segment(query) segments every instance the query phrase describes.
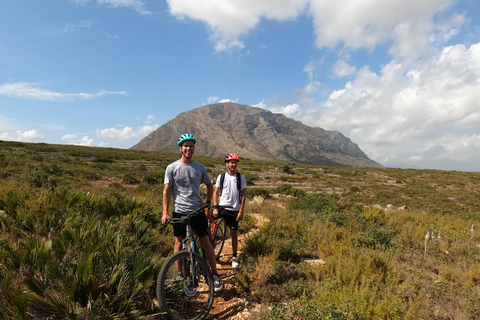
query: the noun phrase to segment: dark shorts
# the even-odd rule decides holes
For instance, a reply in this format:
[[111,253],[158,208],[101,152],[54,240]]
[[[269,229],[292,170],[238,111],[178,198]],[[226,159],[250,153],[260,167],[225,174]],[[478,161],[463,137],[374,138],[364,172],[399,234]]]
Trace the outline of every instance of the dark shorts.
[[[207,218],[205,214],[201,213],[191,218],[191,222],[192,228],[198,237],[202,237],[208,235],[208,222]],[[173,224],[174,236],[176,237],[181,236],[186,237],[186,225],[182,224]],[[173,212],[173,218],[179,218],[183,216],[178,213]]]
[[220,212],[220,217],[224,219],[225,220],[228,227],[232,230],[238,230],[239,225],[237,220],[236,222],[236,220],[238,213],[238,211],[232,211],[224,209]]

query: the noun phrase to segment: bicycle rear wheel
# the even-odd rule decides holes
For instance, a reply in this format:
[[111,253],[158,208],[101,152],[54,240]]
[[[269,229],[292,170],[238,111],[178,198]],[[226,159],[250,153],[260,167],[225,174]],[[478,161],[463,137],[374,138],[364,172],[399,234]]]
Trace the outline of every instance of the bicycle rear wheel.
[[[192,279],[192,264],[189,252],[183,251],[176,253],[166,260],[159,273],[157,279],[157,298],[162,309],[166,311],[168,319],[177,320],[200,320],[205,318],[208,314],[213,304],[214,294],[214,284],[212,275],[210,269],[205,260],[198,255],[194,253],[195,274]],[[180,264],[181,271],[178,270]]]
[[220,256],[226,239],[226,232],[227,227],[226,222],[223,218],[220,218],[216,220],[216,224],[211,223],[210,228],[210,240],[214,249],[216,259],[219,259]]

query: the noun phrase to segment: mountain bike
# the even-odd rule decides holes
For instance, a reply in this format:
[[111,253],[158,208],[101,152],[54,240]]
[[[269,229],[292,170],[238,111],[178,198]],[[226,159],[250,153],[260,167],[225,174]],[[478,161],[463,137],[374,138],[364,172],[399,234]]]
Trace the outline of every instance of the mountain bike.
[[218,208],[218,206],[212,206],[205,204],[195,211],[179,218],[172,218],[167,221],[167,224],[186,224],[186,235],[182,243],[182,250],[169,257],[164,263],[158,275],[156,289],[158,301],[162,309],[165,310],[168,318],[174,320],[200,320],[205,318],[212,308],[214,297],[214,279],[207,261],[199,255],[195,239],[196,238],[191,225],[191,220],[195,215],[204,214],[205,209],[212,207]]
[[[211,212],[212,211],[207,211],[206,214],[209,221],[209,235],[210,241],[214,249],[215,254],[215,258],[218,260],[221,254],[225,241],[227,238],[227,225],[225,220],[221,217],[215,218]],[[217,206],[212,206],[220,209],[223,208],[230,208],[232,207],[221,206],[223,207]]]

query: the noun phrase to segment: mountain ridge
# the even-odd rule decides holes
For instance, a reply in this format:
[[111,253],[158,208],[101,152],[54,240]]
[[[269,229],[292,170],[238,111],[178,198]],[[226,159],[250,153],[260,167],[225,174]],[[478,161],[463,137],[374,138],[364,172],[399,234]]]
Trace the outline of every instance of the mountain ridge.
[[190,132],[196,136],[197,140],[196,154],[204,156],[220,157],[230,152],[238,153],[241,157],[259,160],[274,160],[316,165],[350,166],[367,167],[383,167],[371,159],[352,141],[337,131],[330,131],[317,127],[309,127],[300,122],[280,114],[256,107],[228,102],[207,105],[181,113],[151,133],[136,144],[131,149],[154,151],[178,152],[177,139],[183,133]]

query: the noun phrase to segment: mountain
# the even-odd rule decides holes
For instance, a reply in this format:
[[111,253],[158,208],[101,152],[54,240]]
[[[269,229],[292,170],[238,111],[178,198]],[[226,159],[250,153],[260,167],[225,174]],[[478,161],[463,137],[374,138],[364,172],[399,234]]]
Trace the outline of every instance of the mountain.
[[154,131],[131,148],[141,150],[172,152],[179,153],[177,142],[180,135],[188,132],[194,134],[197,139],[195,154],[204,156],[221,157],[230,152],[238,153],[240,157],[260,160],[292,162],[317,165],[370,167],[383,167],[370,159],[355,143],[337,131],[328,131],[318,127],[309,127],[282,114],[276,114],[264,109],[229,102],[208,105],[182,113]]

